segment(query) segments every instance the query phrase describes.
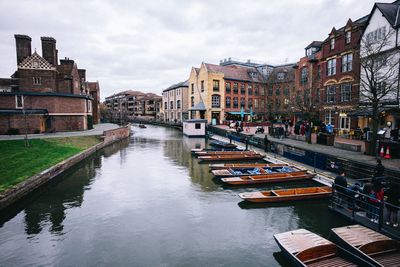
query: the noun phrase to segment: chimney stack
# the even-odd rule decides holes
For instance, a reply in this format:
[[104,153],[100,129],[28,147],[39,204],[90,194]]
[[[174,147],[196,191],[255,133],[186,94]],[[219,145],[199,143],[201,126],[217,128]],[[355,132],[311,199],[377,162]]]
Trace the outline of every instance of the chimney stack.
[[31,40],[32,40],[29,36],[25,35],[20,35],[16,34],[14,35],[16,43],[17,64],[17,65],[21,63],[25,58],[31,56]]
[[58,62],[58,52],[56,48],[56,40],[52,37],[41,37],[42,49],[42,57],[55,67],[57,66]]

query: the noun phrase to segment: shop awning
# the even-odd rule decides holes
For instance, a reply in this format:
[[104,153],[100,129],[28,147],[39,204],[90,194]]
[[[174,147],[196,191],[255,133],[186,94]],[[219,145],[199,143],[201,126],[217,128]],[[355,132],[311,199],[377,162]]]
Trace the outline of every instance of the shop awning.
[[[361,107],[356,110],[348,113],[347,115],[351,117],[368,117],[372,116],[372,107]],[[396,110],[392,107],[385,107],[381,108],[378,108],[378,112],[381,113],[387,111],[391,111],[391,110],[395,111]]]

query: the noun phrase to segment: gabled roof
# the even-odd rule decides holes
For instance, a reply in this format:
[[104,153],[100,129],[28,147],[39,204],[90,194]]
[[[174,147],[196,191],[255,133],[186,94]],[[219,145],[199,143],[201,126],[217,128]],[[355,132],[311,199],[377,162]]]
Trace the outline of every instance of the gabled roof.
[[204,101],[200,101],[200,102],[193,106],[194,107],[189,108],[189,110],[196,111],[202,111],[206,110],[206,108],[203,102]]
[[308,45],[305,49],[311,48],[312,47],[316,47],[321,48],[321,46],[323,42],[321,41],[313,41],[312,43]]
[[[256,68],[242,67],[234,65],[232,66],[223,66],[206,63],[204,63],[208,71],[217,72],[223,73],[225,79],[254,82],[264,82],[263,77],[258,71]],[[253,75],[252,77],[251,73],[255,73],[254,77]]]
[[55,70],[55,66],[54,68],[49,62],[39,55],[38,55],[36,51],[32,54],[32,55],[26,58],[19,64],[18,65],[18,69],[29,69],[48,70]]
[[393,3],[376,3],[375,6],[381,11],[383,15],[391,25],[394,28],[396,28],[400,26],[400,5],[399,1],[397,1]]

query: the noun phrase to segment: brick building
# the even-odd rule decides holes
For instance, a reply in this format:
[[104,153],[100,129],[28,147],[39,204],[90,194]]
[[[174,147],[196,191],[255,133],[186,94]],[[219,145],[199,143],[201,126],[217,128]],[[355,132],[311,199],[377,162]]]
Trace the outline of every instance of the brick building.
[[360,38],[365,27],[368,16],[365,16],[355,21],[348,20],[345,26],[337,30],[333,28],[330,33],[328,38],[322,43],[322,57],[321,61],[322,73],[322,79],[321,98],[323,102],[320,109],[321,120],[334,126],[338,134],[347,134],[353,129],[357,128],[357,118],[352,118],[348,115],[357,109],[359,100],[360,76]]
[[188,81],[184,81],[173,85],[162,91],[163,115],[163,121],[168,122],[175,122],[173,121],[181,122],[189,117],[188,116]]
[[198,118],[206,119],[210,123],[214,118],[216,123],[221,123],[225,120],[240,120],[240,115],[242,108],[247,117],[252,113],[256,119],[264,117],[265,98],[264,100],[265,84],[265,80],[263,76],[257,68],[236,65],[224,66],[205,63],[202,63],[200,68],[192,68],[188,82],[189,88],[188,96],[189,110],[189,117],[193,119]]
[[265,94],[265,111],[269,120],[286,120],[290,119],[294,116],[295,106],[293,101],[293,97],[295,93],[294,87],[295,81],[295,70],[294,68],[295,64],[288,64],[280,66],[276,66],[270,74],[267,81],[267,88]]
[[[17,60],[17,69],[10,79],[1,79],[0,86],[0,133],[4,134],[11,131],[22,133],[26,131],[30,133],[85,130],[92,128],[93,120],[92,114],[93,100],[89,93],[86,80],[86,71],[78,68],[75,62],[67,58],[58,62],[58,52],[56,48],[56,40],[51,37],[41,37],[42,47],[42,57],[35,51],[31,54],[31,37],[24,35],[15,35]],[[99,98],[99,86],[96,90]],[[97,97],[95,104],[99,101]]]
[[322,85],[321,62],[321,58],[322,54],[321,49],[322,42],[318,41],[314,41],[305,48],[305,56],[300,59],[295,66],[295,91],[292,96],[293,110],[294,112],[293,121],[297,121],[303,119],[319,119],[319,111],[321,103],[321,89]]
[[161,101],[162,97],[152,93],[144,93],[139,91],[127,90],[128,91],[123,91],[113,95],[106,97],[104,103],[107,108],[108,119],[114,121],[125,120],[136,117],[140,117],[143,119],[155,119],[160,111]]

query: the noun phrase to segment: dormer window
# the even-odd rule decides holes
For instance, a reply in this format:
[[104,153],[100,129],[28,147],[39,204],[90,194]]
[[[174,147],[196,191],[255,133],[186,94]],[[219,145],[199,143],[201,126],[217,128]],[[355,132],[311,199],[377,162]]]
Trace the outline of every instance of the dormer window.
[[278,81],[279,80],[283,80],[285,75],[283,72],[281,72],[277,74]]
[[351,43],[351,31],[349,30],[350,31],[346,31],[345,35],[345,39],[346,43],[347,44]]
[[334,37],[330,39],[330,50],[333,50],[335,47],[335,41]]

